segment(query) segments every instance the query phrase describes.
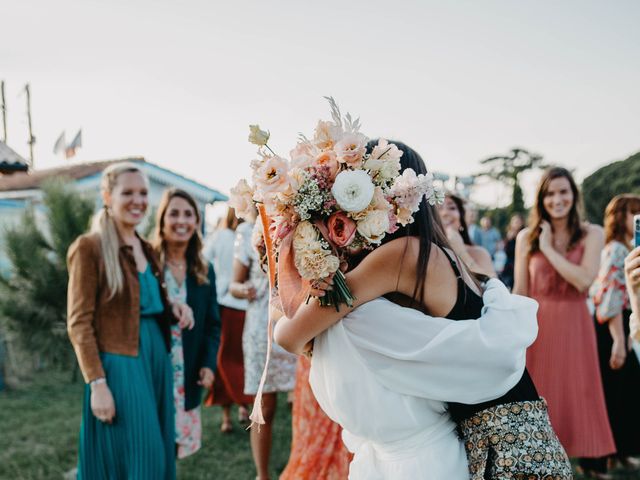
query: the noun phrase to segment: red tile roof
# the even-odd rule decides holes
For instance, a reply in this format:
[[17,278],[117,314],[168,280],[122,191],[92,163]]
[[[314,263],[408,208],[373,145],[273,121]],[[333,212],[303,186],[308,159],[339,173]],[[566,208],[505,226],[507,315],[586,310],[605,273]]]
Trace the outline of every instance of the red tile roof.
[[0,192],[4,191],[25,190],[39,188],[42,182],[50,178],[57,177],[65,177],[74,180],[84,178],[99,173],[111,164],[124,161],[137,162],[144,162],[144,157],[131,157],[121,159],[77,164],[66,166],[40,170],[36,170],[29,172],[20,172],[8,175],[0,176]]

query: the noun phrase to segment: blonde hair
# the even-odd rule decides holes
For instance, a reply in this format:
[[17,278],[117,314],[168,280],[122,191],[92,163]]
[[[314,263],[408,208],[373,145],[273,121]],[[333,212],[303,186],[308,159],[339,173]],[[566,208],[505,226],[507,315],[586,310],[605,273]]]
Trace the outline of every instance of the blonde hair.
[[[102,255],[104,261],[108,287],[110,291],[109,299],[113,298],[116,294],[122,291],[124,284],[124,278],[121,265],[119,259],[119,252],[120,242],[116,224],[106,205],[101,210],[94,215],[91,226],[91,232],[97,233],[100,237]],[[102,194],[107,192],[111,193],[117,184],[118,177],[124,173],[140,173],[146,180],[146,176],[136,164],[128,162],[122,162],[110,165],[103,171],[101,181],[101,190]]]

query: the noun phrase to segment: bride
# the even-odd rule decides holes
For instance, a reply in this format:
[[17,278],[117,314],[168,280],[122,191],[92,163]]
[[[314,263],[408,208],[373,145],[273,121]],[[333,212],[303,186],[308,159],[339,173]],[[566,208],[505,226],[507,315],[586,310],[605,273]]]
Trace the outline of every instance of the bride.
[[[433,208],[423,201],[409,228],[399,230],[345,275],[355,300],[353,307],[341,306],[339,311],[321,307],[314,301],[300,307],[294,316],[278,320],[275,330],[275,341],[291,352],[302,353],[313,339],[313,355],[310,382],[319,404],[331,418],[344,428],[343,439],[355,456],[349,470],[351,479],[424,479],[443,480],[504,478],[511,465],[519,464],[520,472],[558,475],[557,479],[572,478],[569,463],[549,424],[543,399],[539,398],[525,368],[525,350],[537,337],[536,301],[510,294],[498,280],[489,279],[482,294],[477,281],[455,261]],[[427,170],[417,152],[398,142],[393,142],[403,151],[402,166],[424,174]],[[502,446],[518,428],[526,433],[526,439],[514,437],[517,448]],[[331,278],[312,292],[319,297],[331,287]],[[536,448],[544,453],[537,465],[532,456]]]

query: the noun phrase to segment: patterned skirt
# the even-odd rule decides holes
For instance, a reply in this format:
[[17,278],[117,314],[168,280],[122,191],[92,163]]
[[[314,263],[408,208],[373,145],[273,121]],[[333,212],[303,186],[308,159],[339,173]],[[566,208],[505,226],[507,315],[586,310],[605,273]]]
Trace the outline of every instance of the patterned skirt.
[[570,462],[550,423],[545,399],[535,401],[528,401],[509,403],[488,408],[461,422],[460,426],[468,457],[471,480],[501,479],[534,480],[568,480],[573,478]]

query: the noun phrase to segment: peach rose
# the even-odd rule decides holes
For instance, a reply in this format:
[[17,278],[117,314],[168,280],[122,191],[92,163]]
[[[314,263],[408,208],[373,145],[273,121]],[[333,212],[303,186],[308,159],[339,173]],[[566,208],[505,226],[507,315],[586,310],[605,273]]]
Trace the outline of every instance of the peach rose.
[[315,164],[321,166],[325,165],[329,167],[330,180],[334,180],[339,170],[340,166],[336,158],[335,152],[331,150],[327,150],[318,154],[315,159]]
[[345,247],[353,242],[357,229],[356,223],[343,212],[337,212],[332,214],[327,221],[327,226],[329,234],[329,239],[339,247]]

